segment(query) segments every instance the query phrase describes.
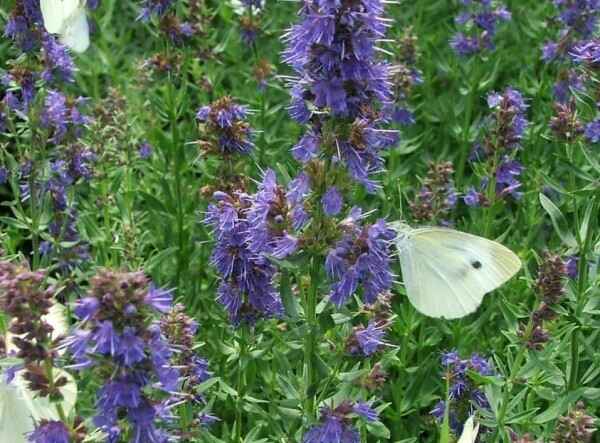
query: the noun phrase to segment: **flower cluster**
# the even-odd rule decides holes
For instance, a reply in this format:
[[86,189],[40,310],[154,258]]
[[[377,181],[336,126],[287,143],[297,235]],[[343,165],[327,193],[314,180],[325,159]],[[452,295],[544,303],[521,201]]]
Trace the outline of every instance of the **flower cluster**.
[[48,397],[52,400],[56,401],[61,399],[60,388],[68,382],[64,376],[54,380],[49,379],[47,365],[52,363],[56,355],[55,344],[52,339],[53,328],[43,317],[48,314],[53,302],[54,288],[45,286],[46,273],[42,271],[30,271],[28,265],[17,265],[3,260],[0,264],[0,309],[8,315],[10,319],[9,331],[14,334],[13,343],[17,350],[15,357],[22,359],[25,369],[23,376],[28,383],[28,387],[43,397]]
[[251,250],[248,238],[249,233],[253,227],[246,216],[252,205],[252,197],[242,192],[229,194],[219,191],[214,194],[215,203],[209,205],[205,222],[214,228],[214,233],[217,243],[213,251],[211,260],[221,277],[218,293],[218,301],[227,309],[232,324],[238,324],[243,320],[253,322],[256,318],[278,316],[283,313],[283,305],[279,295],[273,284],[276,268],[265,255],[261,254],[258,249]]
[[23,55],[15,57],[10,63],[11,69],[3,73],[0,85],[7,89],[0,92],[3,97],[0,107],[7,110],[3,118],[13,120],[13,128],[23,121],[30,123],[32,133],[41,132],[40,137],[33,137],[33,140],[44,140],[44,147],[31,146],[46,155],[29,157],[28,153],[17,159],[23,165],[20,172],[22,201],[30,201],[32,213],[43,206],[43,196],[48,195],[51,202],[52,222],[48,224],[51,241],[43,241],[38,252],[57,260],[60,269],[67,271],[88,258],[87,246],[80,243],[76,220],[77,213],[73,199],[69,197],[70,191],[80,179],[86,181],[92,177],[92,169],[95,157],[91,151],[79,143],[90,120],[82,111],[86,100],[81,97],[73,98],[61,91],[62,83],[74,81],[75,66],[67,48],[44,30],[39,1],[19,0],[15,4],[4,32],[16,43],[18,51],[26,51]]
[[321,414],[320,423],[309,430],[304,436],[303,443],[360,443],[360,435],[352,420],[355,417],[359,417],[369,424],[377,421],[379,417],[377,412],[367,402],[355,402],[345,401],[334,408],[326,407],[321,410]]
[[451,38],[450,45],[457,54],[461,56],[470,56],[495,49],[494,38],[497,32],[498,22],[507,21],[511,19],[511,14],[502,4],[498,5],[492,0],[460,0],[462,7],[460,14],[455,19],[455,23],[464,29],[458,32]]
[[201,131],[204,137],[199,143],[202,148],[207,152],[218,153],[223,155],[240,154],[247,154],[253,150],[254,146],[251,140],[252,136],[252,132],[250,127],[246,120],[248,113],[247,107],[236,104],[231,97],[224,97],[215,101],[210,105],[201,107],[198,111],[196,115],[197,120],[201,123]]
[[54,421],[42,420],[36,430],[28,436],[28,441],[34,443],[70,443],[71,441],[69,430],[65,425],[65,424],[59,421]]
[[93,421],[107,436],[109,442],[116,442],[127,428],[133,441],[165,441],[165,433],[157,428],[157,421],[167,418],[168,406],[151,398],[151,386],[166,392],[173,392],[179,388],[179,370],[171,365],[173,350],[161,330],[160,325],[154,321],[156,314],[162,314],[171,310],[172,296],[170,292],[155,287],[141,271],[130,273],[102,270],[91,279],[88,295],[77,303],[74,311],[80,323],[66,342],[75,361],[74,368],[94,370],[101,374],[103,385],[97,392],[97,414]]
[[416,196],[414,201],[410,202],[410,208],[414,219],[420,222],[443,221],[439,217],[445,217],[456,205],[458,197],[452,178],[454,172],[454,168],[451,162],[431,163],[427,175],[420,190]]
[[159,28],[162,33],[171,39],[175,43],[180,44],[186,39],[195,35],[197,31],[195,26],[189,21],[180,20],[175,13],[170,11],[173,1],[171,0],[142,0],[141,10],[138,19],[145,22],[149,21],[152,17],[156,17],[159,21]]
[[544,61],[549,62],[557,58],[563,57],[569,54],[572,50],[574,45],[584,39],[590,37],[594,32],[596,28],[600,11],[600,3],[596,0],[556,0],[553,2],[558,11],[558,21],[563,27],[559,33],[559,39],[555,41],[550,41],[545,43],[542,51],[542,57]]
[[364,313],[370,318],[366,327],[362,325],[354,327],[352,333],[347,340],[346,345],[346,350],[352,355],[369,357],[381,350],[386,343],[383,339],[386,334],[388,329],[392,322],[393,317],[393,313],[391,305],[391,293],[380,294],[375,304],[367,305],[363,308]]
[[[488,160],[491,164],[492,171],[495,176],[495,187],[496,195],[502,198],[510,196],[515,199],[519,199],[523,195],[520,191],[521,183],[519,178],[525,168],[514,157],[522,146],[522,142],[528,123],[526,112],[528,106],[520,92],[512,88],[508,87],[501,93],[494,92],[488,95],[487,102],[493,113],[487,120],[485,127],[486,133],[482,140],[475,143],[471,156],[472,162]],[[473,198],[473,205],[482,204],[482,200]],[[489,184],[485,182],[481,185],[485,187]]]
[[362,286],[362,297],[365,303],[372,304],[376,302],[378,296],[390,289],[393,281],[390,256],[391,240],[395,239],[395,233],[382,219],[371,225],[361,226],[361,211],[355,207],[348,218],[342,222],[343,237],[331,249],[327,255],[325,266],[328,275],[333,281],[330,295],[330,299],[336,306],[340,307],[347,303],[353,294]]
[[558,424],[553,436],[552,443],[587,443],[591,442],[596,429],[595,419],[587,413],[584,403],[580,401],[576,405],[576,407],[571,410],[568,415],[559,417]]
[[[205,399],[197,390],[200,384],[208,380],[212,375],[208,368],[208,361],[198,355],[194,349],[198,326],[197,322],[184,313],[184,305],[175,305],[171,311],[160,320],[160,329],[173,350],[172,365],[178,369],[180,377],[180,388],[176,396],[176,404],[197,405],[205,405]],[[180,437],[192,438],[198,434],[204,425],[209,424],[218,418],[202,411],[191,424],[193,428],[172,430],[172,434],[176,434]]]
[[[561,103],[559,102],[554,104],[554,114],[550,121],[550,127],[555,136],[560,140],[568,142],[574,142],[580,135],[584,133],[584,127],[577,115],[574,103],[572,101],[567,103]],[[586,137],[592,141],[596,140],[600,142],[600,125],[588,124],[585,130]]]
[[489,409],[490,405],[484,392],[480,390],[476,384],[469,375],[469,370],[484,376],[491,376],[495,374],[489,362],[477,354],[473,354],[470,359],[461,359],[456,351],[442,354],[441,361],[444,371],[444,376],[448,382],[450,387],[448,402],[440,401],[430,413],[440,421],[445,417],[446,408],[449,408],[450,427],[455,435],[461,435],[463,424],[469,416],[473,414],[476,409]]
[[407,28],[398,42],[398,49],[393,65],[390,69],[394,105],[391,114],[392,122],[404,125],[414,124],[415,120],[413,113],[408,106],[408,100],[414,88],[423,82],[422,74],[420,70],[416,68],[418,54],[417,43],[417,38],[413,33],[411,28]]
[[530,324],[526,330],[521,329],[520,334],[526,342],[527,346],[531,349],[541,350],[551,337],[547,331],[543,324],[556,318],[555,308],[561,302],[564,295],[564,289],[565,281],[568,275],[566,265],[561,256],[545,253],[543,259],[536,281],[536,288],[541,302],[539,306],[532,314]]
[[385,35],[387,25],[383,16],[383,2],[378,0],[347,2],[325,2],[313,0],[305,3],[301,11],[302,21],[291,28],[285,37],[287,46],[284,52],[284,60],[293,67],[298,75],[292,84],[290,115],[300,123],[312,122],[312,127],[294,150],[296,159],[306,162],[322,154],[344,164],[351,177],[372,192],[377,187],[369,176],[383,168],[380,151],[397,143],[397,132],[379,129],[381,125],[387,122],[389,117],[382,109],[393,109],[389,66],[375,58],[375,42]]

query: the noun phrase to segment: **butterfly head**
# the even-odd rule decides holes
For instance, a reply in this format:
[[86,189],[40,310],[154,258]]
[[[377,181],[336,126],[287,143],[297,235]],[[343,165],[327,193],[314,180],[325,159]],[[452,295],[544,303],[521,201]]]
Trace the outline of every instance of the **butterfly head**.
[[405,243],[408,238],[410,233],[413,229],[407,224],[401,221],[393,222],[388,224],[392,229],[396,231],[396,235],[395,242],[397,250],[400,251],[405,247]]

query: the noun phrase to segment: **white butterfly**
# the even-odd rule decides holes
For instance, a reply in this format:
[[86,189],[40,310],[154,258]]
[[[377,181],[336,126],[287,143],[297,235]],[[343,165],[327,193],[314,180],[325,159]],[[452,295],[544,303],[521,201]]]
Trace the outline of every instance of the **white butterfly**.
[[[1,369],[18,364],[18,359],[9,358],[0,360],[0,442],[24,443],[28,441],[26,435],[34,430],[35,422],[42,420],[59,420],[55,405],[46,398],[36,397],[27,386],[27,382],[23,377],[23,371],[18,371],[13,380],[7,383],[6,378]],[[74,408],[77,396],[77,387],[74,378],[64,371],[54,368],[53,373],[54,378],[66,377],[68,381],[66,385],[61,388],[61,392],[64,398],[61,404],[65,413],[69,415]],[[55,303],[43,319],[53,326],[53,338],[63,335],[68,331],[68,324],[65,313],[66,309],[63,305]],[[11,334],[7,334],[6,339],[7,351],[15,350]]]
[[475,443],[476,441],[479,429],[479,423],[474,424],[474,416],[470,416],[467,420],[464,425],[462,434],[457,443]]
[[41,0],[40,5],[45,28],[50,33],[59,35],[60,42],[75,51],[80,53],[85,51],[88,47],[90,42],[89,37],[89,28],[87,20],[85,5],[87,0]]
[[409,300],[418,311],[428,316],[452,319],[463,317],[475,311],[481,303],[485,294],[499,287],[519,271],[522,262],[511,250],[496,242],[470,234],[446,228],[436,227],[412,228],[402,223],[390,224],[397,232],[396,245],[398,250],[404,283]]

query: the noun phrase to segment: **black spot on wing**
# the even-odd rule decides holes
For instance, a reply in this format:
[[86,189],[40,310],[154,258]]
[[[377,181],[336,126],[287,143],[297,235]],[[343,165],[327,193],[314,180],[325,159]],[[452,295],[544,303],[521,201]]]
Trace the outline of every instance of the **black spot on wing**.
[[471,266],[475,269],[481,269],[483,265],[482,264],[479,260],[472,260],[471,262]]

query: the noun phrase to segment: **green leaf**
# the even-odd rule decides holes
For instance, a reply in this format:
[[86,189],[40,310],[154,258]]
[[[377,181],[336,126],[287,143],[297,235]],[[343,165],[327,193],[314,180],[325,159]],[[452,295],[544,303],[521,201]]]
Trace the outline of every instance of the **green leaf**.
[[557,418],[568,410],[569,406],[571,405],[581,397],[582,393],[582,389],[580,389],[570,393],[566,396],[560,399],[555,400],[548,409],[537,416],[532,421],[537,424],[542,424],[548,422]]
[[556,232],[563,242],[566,245],[572,248],[577,248],[577,243],[573,234],[569,229],[569,224],[565,217],[558,207],[544,194],[540,192],[539,197],[540,203],[551,219]]

